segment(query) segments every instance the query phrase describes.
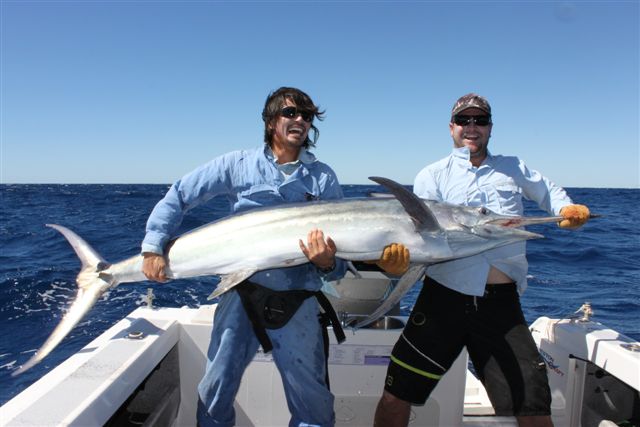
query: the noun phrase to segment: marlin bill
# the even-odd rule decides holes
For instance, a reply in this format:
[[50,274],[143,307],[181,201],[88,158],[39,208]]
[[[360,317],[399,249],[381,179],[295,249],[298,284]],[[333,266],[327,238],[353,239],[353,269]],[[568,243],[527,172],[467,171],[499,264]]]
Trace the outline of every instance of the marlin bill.
[[[416,277],[421,275],[425,265],[474,255],[493,248],[543,236],[517,228],[530,224],[560,221],[560,217],[526,217],[498,215],[482,207],[466,207],[422,200],[399,184],[386,178],[372,177],[371,179],[387,188],[394,197],[345,199],[332,201],[306,202],[256,209],[224,218],[193,230],[171,241],[166,252],[168,278],[175,279],[205,276],[219,276],[220,282],[210,297],[219,296],[260,270],[298,265],[309,261],[299,249],[298,240],[305,238],[310,229],[319,228],[337,244],[337,257],[351,261],[378,260],[386,245],[400,242],[409,248],[413,266],[400,283],[415,283]],[[86,242],[71,230],[59,225],[48,225],[64,235],[80,258],[82,267],[76,279],[78,294],[59,324],[33,357],[12,374],[17,375],[32,367],[48,355],[86,314],[106,291],[123,283],[145,281],[146,277],[142,273],[142,256],[138,255],[114,264],[108,263]]]

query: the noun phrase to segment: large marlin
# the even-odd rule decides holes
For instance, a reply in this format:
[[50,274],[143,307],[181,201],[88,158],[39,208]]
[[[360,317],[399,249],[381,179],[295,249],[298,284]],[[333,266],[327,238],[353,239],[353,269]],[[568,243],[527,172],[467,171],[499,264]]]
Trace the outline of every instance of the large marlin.
[[[371,198],[299,203],[256,209],[219,220],[191,231],[170,242],[166,253],[168,278],[174,279],[214,275],[222,279],[211,297],[219,296],[260,270],[298,265],[309,261],[299,248],[298,240],[305,237],[311,229],[318,228],[333,239],[337,248],[337,257],[352,261],[378,260],[385,246],[395,242],[402,243],[409,248],[413,266],[400,282],[406,288],[417,280],[424,270],[425,265],[473,255],[492,248],[543,236],[515,228],[523,225],[561,220],[557,217],[531,218],[498,215],[484,208],[458,206],[422,200],[399,184],[385,178],[371,177],[372,180],[386,187],[395,198]],[[20,374],[38,363],[51,352],[92,307],[104,292],[122,283],[144,281],[141,256],[135,256],[115,264],[109,264],[81,238],[70,230],[59,225],[48,225],[64,235],[80,259],[83,267],[77,277],[78,293],[66,314],[40,349],[12,375]]]

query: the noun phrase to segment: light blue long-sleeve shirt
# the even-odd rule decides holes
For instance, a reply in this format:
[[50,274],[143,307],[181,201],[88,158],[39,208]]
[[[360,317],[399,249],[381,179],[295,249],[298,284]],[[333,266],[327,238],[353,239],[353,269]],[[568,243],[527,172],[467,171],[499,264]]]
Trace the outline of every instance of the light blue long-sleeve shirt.
[[[217,196],[224,196],[230,203],[230,215],[258,207],[305,201],[337,199],[344,197],[341,188],[333,169],[317,160],[313,154],[303,150],[295,164],[279,165],[270,149],[266,146],[252,150],[234,151],[216,158],[201,166],[174,183],[162,200],[155,206],[147,221],[146,234],[142,244],[142,252],[163,253],[163,249],[169,240],[174,237],[186,213],[191,209]],[[290,290],[294,289],[319,290],[322,285],[321,277],[328,281],[340,278],[346,270],[346,263],[336,258],[336,269],[324,276],[313,264],[308,263],[293,267],[266,270],[255,273],[250,279],[254,282],[275,290]]]
[[[507,215],[523,215],[523,197],[536,202],[540,208],[553,215],[558,215],[561,209],[572,202],[564,190],[534,170],[528,168],[523,161],[514,156],[488,155],[479,167],[474,167],[470,161],[470,153],[467,147],[455,148],[449,156],[422,169],[415,178],[414,187],[415,194],[422,198],[469,206],[484,206],[497,213]],[[526,277],[528,266],[526,258],[526,242],[519,242],[483,252],[481,254],[428,267],[427,274],[432,278],[445,286],[465,294],[479,296],[483,295],[489,270],[493,266],[506,274],[516,282],[520,293],[524,292],[527,284]]]

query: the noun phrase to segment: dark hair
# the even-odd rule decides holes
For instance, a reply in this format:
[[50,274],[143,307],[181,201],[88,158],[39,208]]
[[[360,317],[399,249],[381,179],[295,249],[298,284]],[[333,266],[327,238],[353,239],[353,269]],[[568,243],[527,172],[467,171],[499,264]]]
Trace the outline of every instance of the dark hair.
[[[311,112],[320,121],[324,119],[324,111],[320,111],[308,95],[299,89],[288,87],[282,87],[270,93],[266,100],[264,108],[262,112],[262,118],[265,124],[264,137],[265,144],[271,145],[273,135],[273,131],[269,129],[269,124],[274,122],[281,115],[281,110],[285,104],[285,100],[289,100],[295,104],[295,106],[303,110]],[[313,140],[309,139],[309,134],[303,144],[305,148],[314,147],[319,137],[319,130],[314,126],[312,121],[309,133],[313,132]]]

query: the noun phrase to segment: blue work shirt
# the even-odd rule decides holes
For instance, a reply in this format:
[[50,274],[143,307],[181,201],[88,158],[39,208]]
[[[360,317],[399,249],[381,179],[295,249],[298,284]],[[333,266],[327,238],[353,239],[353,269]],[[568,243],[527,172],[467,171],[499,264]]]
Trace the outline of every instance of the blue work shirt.
[[[540,208],[552,215],[558,215],[561,209],[572,202],[564,190],[534,170],[528,168],[521,159],[514,156],[488,155],[479,167],[474,167],[470,161],[470,153],[467,147],[453,149],[450,155],[422,169],[415,178],[414,187],[415,194],[422,198],[467,206],[483,206],[497,213],[507,215],[523,215],[523,197],[537,203]],[[516,282],[520,293],[524,292],[527,284],[526,277],[528,266],[526,258],[526,242],[520,242],[489,250],[477,255],[430,266],[427,270],[427,275],[445,286],[464,294],[479,296],[483,295],[490,266],[493,266],[506,274]]]
[[[217,196],[225,196],[230,203],[230,215],[258,207],[305,201],[339,199],[343,197],[342,189],[334,172],[329,166],[317,160],[313,154],[303,149],[297,162],[290,163],[285,166],[277,164],[275,156],[267,145],[258,149],[234,151],[216,158],[201,166],[174,183],[162,200],[156,205],[147,221],[146,234],[142,244],[142,252],[163,253],[163,249],[169,240],[174,237],[187,211]],[[250,280],[274,290],[304,289],[314,291],[322,287],[322,278],[328,281],[339,279],[346,270],[346,262],[336,259],[336,268],[328,274],[323,274],[310,262],[298,266],[260,271],[251,276]]]

